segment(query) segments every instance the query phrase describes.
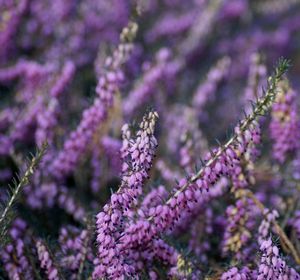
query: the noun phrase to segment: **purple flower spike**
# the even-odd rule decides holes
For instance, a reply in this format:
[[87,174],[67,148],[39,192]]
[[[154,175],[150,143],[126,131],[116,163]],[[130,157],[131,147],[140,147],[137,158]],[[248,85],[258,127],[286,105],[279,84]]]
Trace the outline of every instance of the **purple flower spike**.
[[[131,264],[127,264],[125,258],[125,254],[122,254],[117,241],[122,238],[122,230],[124,226],[124,220],[126,216],[130,218],[132,207],[137,204],[137,199],[142,193],[143,182],[148,178],[148,173],[151,167],[157,143],[154,133],[155,122],[158,117],[157,113],[152,111],[145,115],[139,129],[134,137],[131,134],[128,124],[124,125],[122,129],[123,135],[123,144],[121,150],[121,154],[123,162],[122,171],[122,182],[118,191],[111,196],[110,202],[103,207],[103,212],[98,213],[96,223],[97,231],[98,257],[95,261],[96,265],[93,275],[94,279],[105,277],[112,279],[121,279],[126,275],[130,275],[136,268]],[[120,243],[130,242],[130,238]]]
[[300,145],[300,120],[299,115],[297,110],[296,97],[296,92],[290,88],[286,81],[282,81],[279,92],[276,99],[276,103],[273,105],[272,112],[272,119],[270,125],[270,135],[273,142],[273,157],[281,163],[285,161],[289,153],[293,153],[299,149]]
[[53,262],[47,249],[43,243],[41,242],[43,241],[38,240],[36,243],[36,245],[38,256],[40,262],[41,268],[45,270],[47,277],[48,280],[58,280],[60,279],[58,273],[58,271]]

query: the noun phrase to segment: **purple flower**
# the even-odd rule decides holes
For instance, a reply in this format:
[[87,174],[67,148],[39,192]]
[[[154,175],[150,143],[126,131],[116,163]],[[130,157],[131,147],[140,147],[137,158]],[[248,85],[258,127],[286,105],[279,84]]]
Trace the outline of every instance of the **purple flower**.
[[97,219],[96,223],[97,231],[98,257],[95,261],[96,266],[93,274],[93,278],[106,277],[117,279],[123,276],[131,274],[135,269],[133,264],[127,264],[125,254],[121,254],[121,250],[118,244],[122,237],[122,228],[124,227],[125,217],[130,217],[132,208],[137,203],[137,199],[142,193],[143,182],[148,178],[148,173],[151,167],[157,142],[154,136],[154,128],[155,122],[158,116],[156,112],[150,112],[145,115],[139,129],[134,137],[131,134],[128,124],[124,125],[122,129],[123,135],[123,144],[121,150],[121,154],[123,162],[122,171],[122,182],[118,191],[111,195],[110,202],[103,207],[103,211],[97,214]]
[[280,90],[276,98],[276,102],[273,106],[272,111],[272,120],[270,124],[270,135],[273,142],[273,157],[281,163],[285,161],[289,153],[293,153],[299,149],[300,137],[300,121],[297,110],[296,99],[296,94],[289,86],[286,81],[281,83]]
[[258,280],[269,279],[273,280],[278,279],[289,279],[293,280],[300,279],[300,275],[292,268],[288,267],[286,263],[280,256],[278,247],[273,244],[273,243],[270,237],[262,242],[260,246],[260,250],[262,254],[260,264],[258,270]]
[[58,274],[58,271],[54,264],[52,259],[47,249],[40,239],[36,243],[37,252],[40,263],[41,268],[45,270],[47,277],[47,279],[52,280],[59,280],[60,278]]

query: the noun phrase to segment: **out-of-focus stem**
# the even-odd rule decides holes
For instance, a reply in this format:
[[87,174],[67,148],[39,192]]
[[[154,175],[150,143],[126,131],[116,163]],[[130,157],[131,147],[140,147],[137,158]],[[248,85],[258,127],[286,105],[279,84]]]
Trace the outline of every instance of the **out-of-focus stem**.
[[2,213],[0,219],[0,226],[1,230],[0,237],[0,242],[2,239],[5,235],[7,227],[9,222],[6,222],[10,212],[12,209],[13,205],[17,199],[22,188],[23,187],[29,183],[29,180],[34,171],[38,165],[43,156],[44,155],[47,148],[47,143],[44,143],[41,148],[37,152],[36,156],[34,156],[31,160],[29,165],[23,176],[20,178],[19,182],[16,186],[12,191],[12,193],[7,203],[5,208]]

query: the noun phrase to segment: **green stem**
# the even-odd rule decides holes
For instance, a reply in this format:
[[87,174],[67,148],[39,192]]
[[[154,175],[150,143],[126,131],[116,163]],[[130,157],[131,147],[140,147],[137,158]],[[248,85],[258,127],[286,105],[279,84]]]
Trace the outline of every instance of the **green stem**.
[[41,149],[38,150],[36,156],[32,157],[32,158],[28,167],[24,174],[19,181],[19,183],[15,185],[17,186],[12,190],[12,194],[7,203],[0,217],[0,225],[1,231],[0,236],[0,240],[1,242],[4,237],[10,221],[9,220],[9,215],[12,210],[13,206],[18,198],[19,195],[23,187],[29,183],[29,178],[33,175],[34,171],[37,167],[40,161],[44,155],[47,148],[47,144],[46,143],[42,145]]

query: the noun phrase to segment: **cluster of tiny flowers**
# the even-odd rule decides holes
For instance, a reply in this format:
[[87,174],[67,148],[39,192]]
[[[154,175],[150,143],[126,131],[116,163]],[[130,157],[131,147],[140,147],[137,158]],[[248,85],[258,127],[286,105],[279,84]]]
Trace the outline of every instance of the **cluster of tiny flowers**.
[[232,178],[233,184],[234,189],[249,187],[249,185],[254,183],[254,179],[252,173],[254,166],[253,162],[258,155],[258,150],[257,146],[260,142],[260,128],[258,123],[254,122],[250,129],[243,132],[242,133],[239,127],[235,127],[235,131],[238,136],[238,143],[235,148],[235,152],[240,160],[240,163],[235,172]]
[[300,275],[292,268],[288,267],[286,263],[280,256],[278,247],[273,244],[271,238],[267,238],[269,239],[263,241],[260,246],[261,255],[262,253],[260,264],[258,270],[258,275],[257,279],[262,280],[266,279],[271,280],[280,279],[285,280],[296,280],[300,279]]
[[[237,155],[231,147],[226,148],[214,163],[204,168],[202,176],[193,182],[190,182],[185,179],[181,179],[179,182],[178,188],[175,188],[175,193],[166,203],[150,208],[149,212],[150,218],[146,220],[142,214],[141,218],[143,218],[135,224],[130,226],[125,230],[125,234],[121,238],[122,242],[127,244],[133,246],[133,239],[138,243],[150,241],[156,236],[171,229],[188,213],[192,212],[202,200],[202,191],[208,191],[211,186],[215,185],[222,176],[226,176],[230,178],[235,178],[236,174],[240,172],[240,161]],[[252,138],[250,136],[245,138],[236,140],[238,141],[232,145],[237,147],[241,153],[246,150]],[[212,155],[210,155],[205,159],[208,163],[211,159]],[[129,239],[132,244],[128,244]],[[147,220],[151,219],[151,223]],[[130,238],[126,237],[130,234]]]
[[[60,178],[74,170],[79,159],[86,150],[93,137],[100,125],[102,123],[106,120],[109,110],[113,105],[113,96],[118,90],[120,82],[123,80],[123,74],[121,70],[121,67],[128,57],[133,47],[132,43],[124,40],[113,53],[111,57],[107,57],[105,63],[104,70],[99,79],[97,84],[96,91],[98,98],[95,98],[93,105],[83,112],[81,121],[75,131],[71,132],[70,137],[65,141],[63,150],[58,155],[50,167],[50,169],[54,176]],[[134,38],[137,30],[137,25],[132,22],[122,31],[121,38],[131,37]]]
[[276,210],[270,211],[269,209],[265,209],[263,215],[264,213],[264,217],[259,227],[258,231],[259,235],[258,238],[258,242],[260,245],[269,237],[272,226],[272,223],[278,218],[279,214]]
[[89,246],[89,240],[88,231],[86,230],[79,231],[77,228],[71,227],[66,228],[62,228],[60,232],[59,239],[61,250],[60,255],[62,252],[63,256],[57,256],[60,257],[60,262],[61,266],[65,269],[69,269],[72,273],[70,277],[73,279],[76,279],[76,273],[79,269],[81,263],[85,257],[92,261],[94,257]]
[[160,204],[165,200],[168,198],[168,193],[166,189],[163,185],[161,185],[156,188],[152,189],[145,197],[142,202],[140,207],[143,212],[146,213],[150,210],[152,206],[153,207]]
[[252,237],[251,230],[253,230],[255,223],[255,217],[253,211],[255,209],[252,204],[250,199],[243,198],[236,201],[235,205],[230,205],[226,210],[228,224],[226,226],[224,237],[224,244],[223,249],[225,253],[232,252],[236,254],[237,259],[241,259],[244,257],[242,247],[245,247],[249,241]]
[[228,75],[228,71],[230,64],[230,58],[226,57],[217,62],[217,64],[208,72],[207,77],[207,78],[204,83],[201,83],[196,90],[193,97],[193,106],[195,106],[197,110],[201,113],[203,112],[203,107],[209,102],[207,101],[212,102],[215,100],[216,96],[215,97],[216,90],[218,86],[226,76],[227,73]]
[[27,226],[25,222],[20,219],[16,219],[13,224],[12,228],[10,230],[9,234],[12,242],[1,249],[0,253],[1,257],[0,258],[4,265],[4,268],[7,272],[10,279],[20,280],[23,279],[33,279],[33,273],[32,269],[29,265],[29,261],[26,255],[25,250],[25,231]]
[[110,203],[105,205],[102,212],[97,215],[97,241],[99,245],[98,250],[98,259],[96,264],[96,268],[94,272],[94,278],[106,276],[115,279],[123,275],[130,274],[132,269],[130,265],[126,264],[122,259],[121,252],[117,245],[118,241],[122,234],[121,230],[124,226],[124,219],[131,216],[131,209],[141,194],[144,180],[148,178],[148,173],[151,168],[157,142],[154,133],[155,122],[158,117],[157,113],[152,111],[145,115],[139,129],[133,138],[128,125],[124,125],[122,129],[123,135],[123,144],[121,150],[121,155],[123,160],[122,171],[122,182],[118,191],[111,196]]
[[171,54],[169,50],[164,48],[159,51],[156,57],[157,62],[153,65],[144,65],[145,71],[141,81],[137,84],[135,88],[130,92],[124,101],[123,105],[123,109],[125,114],[130,116],[138,107],[148,101],[154,93],[154,89],[159,82],[164,81],[168,81],[172,79],[176,78],[176,74],[180,71],[182,67],[182,63],[179,61],[175,61],[171,60]]
[[38,258],[40,262],[41,268],[44,269],[47,276],[47,279],[52,280],[58,280],[60,279],[58,273],[58,271],[54,264],[52,259],[47,249],[43,243],[39,240],[37,241],[36,242],[36,246],[37,250]]
[[238,280],[242,280],[255,279],[257,278],[253,276],[255,275],[248,267],[244,267],[241,269],[236,268],[238,267],[232,267],[227,271],[222,274],[220,280],[229,280],[233,279]]
[[279,92],[276,98],[276,102],[273,107],[272,112],[272,119],[270,125],[270,134],[271,138],[274,142],[273,149],[273,154],[275,159],[282,163],[284,162],[289,154],[293,154],[299,147],[300,134],[299,130],[300,124],[300,120],[297,112],[296,97],[296,93],[287,83],[287,81],[283,81],[281,85]]
[[37,128],[35,136],[37,144],[40,146],[45,142],[52,143],[54,140],[54,130],[58,122],[57,117],[59,110],[59,101],[58,99],[61,94],[73,77],[75,71],[75,67],[72,61],[68,61],[64,66],[61,72],[61,76],[57,80],[51,89],[50,94],[51,97],[44,111],[37,115]]

